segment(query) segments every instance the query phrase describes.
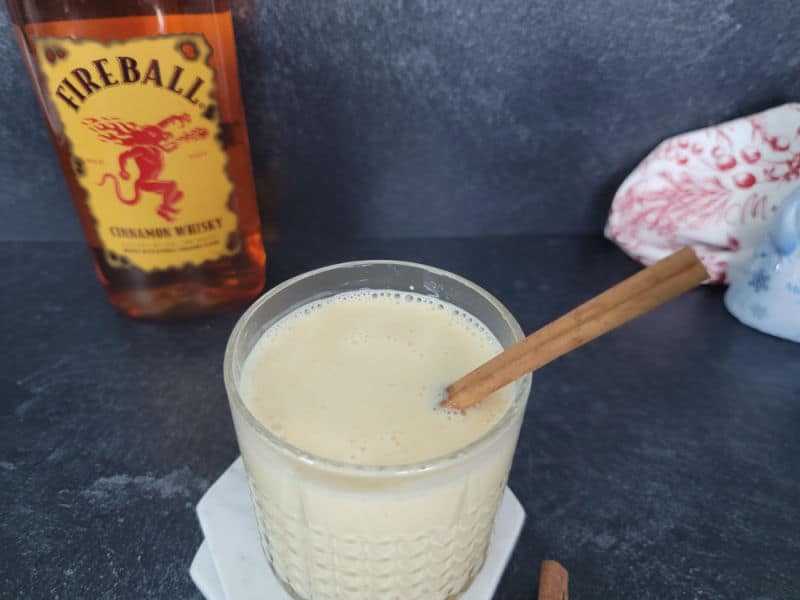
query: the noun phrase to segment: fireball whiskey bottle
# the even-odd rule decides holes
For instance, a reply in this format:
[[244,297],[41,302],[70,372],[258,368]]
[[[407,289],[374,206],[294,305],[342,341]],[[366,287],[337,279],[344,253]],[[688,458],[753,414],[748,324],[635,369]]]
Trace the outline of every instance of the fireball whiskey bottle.
[[168,317],[204,314],[248,301],[263,289],[265,260],[239,85],[231,14],[228,0],[7,0],[9,12],[39,99],[101,281],[114,305],[124,313],[138,317]]

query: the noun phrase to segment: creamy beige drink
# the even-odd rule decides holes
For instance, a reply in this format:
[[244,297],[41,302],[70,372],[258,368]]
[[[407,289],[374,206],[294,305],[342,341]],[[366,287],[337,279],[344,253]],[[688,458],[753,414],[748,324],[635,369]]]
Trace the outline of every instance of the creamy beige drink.
[[[251,332],[238,325],[227,353],[241,355],[226,358],[226,384],[237,383],[232,395],[233,416],[267,555],[274,570],[292,595],[305,600],[362,599],[442,600],[464,590],[483,563],[497,506],[504,488],[521,420],[520,387],[510,386],[460,415],[437,408],[445,386],[502,350],[502,344],[485,325],[459,307],[439,299],[407,291],[369,289],[341,292],[303,305]],[[258,320],[270,303],[262,299],[241,321]],[[504,329],[505,337],[522,335],[514,322]],[[494,311],[494,300],[478,298]]]
[[436,409],[446,386],[503,350],[499,342],[479,321],[451,304],[412,293],[385,291],[349,292],[302,307],[272,326],[254,347],[243,368],[240,389],[243,400],[256,418],[277,436],[296,447],[332,460],[369,465],[394,465],[421,462],[461,449],[482,436],[506,411],[512,390],[502,390],[463,414]]

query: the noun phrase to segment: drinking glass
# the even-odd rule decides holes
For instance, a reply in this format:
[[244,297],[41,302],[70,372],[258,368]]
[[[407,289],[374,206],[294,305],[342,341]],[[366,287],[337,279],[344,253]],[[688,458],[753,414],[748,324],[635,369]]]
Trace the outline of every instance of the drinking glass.
[[230,337],[224,358],[224,376],[235,428],[248,479],[264,552],[275,575],[293,598],[301,600],[395,598],[405,600],[443,600],[464,592],[484,562],[497,509],[504,491],[530,389],[530,374],[514,383],[513,398],[505,415],[483,436],[460,450],[419,463],[385,466],[349,464],[323,458],[282,441],[255,418],[239,394],[242,366],[257,341],[274,323],[302,305],[341,293],[365,289],[409,291],[449,302],[480,320],[506,348],[522,339],[524,334],[513,316],[496,298],[469,280],[434,267],[398,261],[363,261],[334,265],[297,276],[264,294],[241,316]]

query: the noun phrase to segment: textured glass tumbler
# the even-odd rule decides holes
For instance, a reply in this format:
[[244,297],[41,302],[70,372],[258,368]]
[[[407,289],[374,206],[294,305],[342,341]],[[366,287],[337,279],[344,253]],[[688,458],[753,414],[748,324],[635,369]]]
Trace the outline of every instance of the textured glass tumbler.
[[386,467],[345,464],[321,458],[283,442],[258,422],[238,394],[242,365],[260,336],[276,321],[303,304],[343,292],[366,289],[412,291],[449,302],[479,318],[506,348],[524,337],[518,323],[499,301],[472,282],[451,273],[419,264],[388,261],[366,261],[336,265],[310,272],[283,283],[259,298],[240,319],[231,334],[225,354],[224,375],[238,441],[248,477],[264,551],[276,576],[294,598],[305,600],[441,600],[464,592],[483,564],[498,505],[504,490],[530,388],[530,375],[517,382],[511,406],[498,423],[481,438],[459,451],[422,463]]

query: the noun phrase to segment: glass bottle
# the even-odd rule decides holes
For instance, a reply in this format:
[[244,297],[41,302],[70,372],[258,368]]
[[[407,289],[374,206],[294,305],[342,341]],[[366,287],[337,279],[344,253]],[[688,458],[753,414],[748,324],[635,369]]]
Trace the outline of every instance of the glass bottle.
[[84,232],[90,246],[97,274],[112,302],[120,311],[135,317],[179,317],[205,314],[250,301],[263,289],[265,258],[240,89],[230,6],[227,0],[7,0],[7,6]]

